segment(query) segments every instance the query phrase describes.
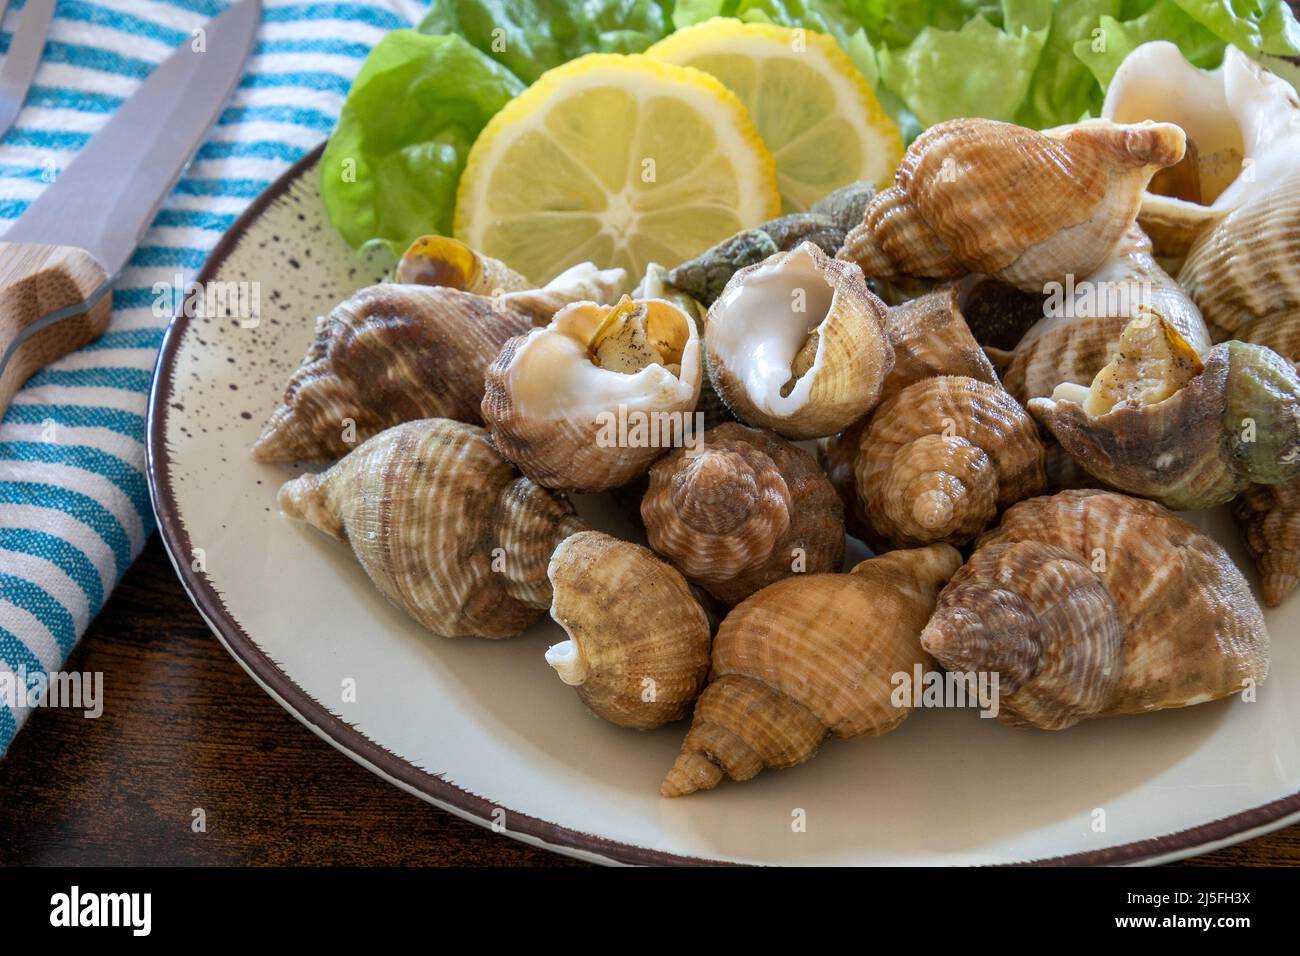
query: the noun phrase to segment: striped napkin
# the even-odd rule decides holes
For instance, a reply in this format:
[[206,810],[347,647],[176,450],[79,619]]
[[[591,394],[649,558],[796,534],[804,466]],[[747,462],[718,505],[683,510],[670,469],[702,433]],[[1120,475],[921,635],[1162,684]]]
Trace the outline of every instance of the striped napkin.
[[[101,339],[33,376],[0,422],[0,673],[0,710],[0,757],[31,710],[17,695],[11,708],[2,688],[32,686],[31,675],[58,670],[155,527],[145,479],[144,419],[153,364],[169,317],[155,314],[153,284],[191,281],[222,234],[254,197],[330,132],[352,78],[371,47],[389,30],[411,25],[424,13],[419,0],[353,0],[349,2],[263,1],[263,21],[241,85],[187,172],[161,210],[114,289],[112,323]],[[226,0],[59,0],[39,71],[18,120],[0,142],[0,234],[163,58],[226,5]],[[0,27],[0,53],[7,52],[24,0],[14,0]]]

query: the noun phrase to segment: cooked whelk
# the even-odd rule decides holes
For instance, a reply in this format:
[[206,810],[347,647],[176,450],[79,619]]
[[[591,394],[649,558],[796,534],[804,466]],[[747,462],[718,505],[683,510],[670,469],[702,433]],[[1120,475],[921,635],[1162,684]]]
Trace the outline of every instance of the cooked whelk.
[[1113,362],[1101,370],[1090,388],[1068,383],[1060,385],[1049,399],[1033,399],[1028,406],[1074,460],[1096,478],[1114,488],[1154,499],[1174,509],[1202,509],[1225,503],[1252,483],[1273,484],[1300,477],[1300,381],[1290,363],[1266,348],[1234,340],[1211,348],[1202,367],[1198,356],[1161,316],[1149,314],[1134,319],[1125,330]]
[[1060,730],[1101,712],[1110,702],[1119,684],[1123,665],[1124,621],[1102,578],[1084,560],[1058,546],[1040,541],[1017,541],[979,546],[940,594],[937,607],[921,636],[922,645],[949,673],[974,676],[991,672],[998,674],[999,720],[1010,725]]
[[968,541],[993,522],[999,512],[1015,502],[1045,490],[1044,450],[1032,418],[1000,387],[960,376],[943,376],[914,382],[878,408],[860,441],[855,467],[856,490],[864,502],[872,527],[899,547],[941,541],[957,544]]
[[894,552],[859,564],[850,574],[820,574],[786,578],[748,597],[724,619],[714,640],[709,684],[699,698],[680,756],[662,784],[661,793],[668,798],[714,788],[726,776],[741,782],[764,770],[791,767],[812,758],[828,734],[844,738],[887,733],[908,717],[909,707],[894,704],[892,677],[932,665],[918,638],[933,609],[939,590],[962,563],[958,551],[943,544],[921,549]]
[[813,243],[805,242],[788,252],[780,253],[736,273],[710,311],[705,332],[710,377],[718,393],[742,421],[794,439],[816,438],[838,432],[875,406],[894,360],[886,330],[886,306],[868,290],[857,267],[829,258]]
[[1055,287],[1043,303],[1044,314],[1009,353],[996,349],[987,350],[1000,367],[1003,385],[1019,402],[1026,403],[1032,398],[1049,396],[1060,382],[1089,382],[1115,354],[1121,333],[1132,318],[1152,312],[1162,315],[1202,358],[1211,348],[1210,334],[1199,311],[1183,290],[1154,260],[1149,239],[1136,225],[1130,229],[1109,261],[1083,280]]
[[531,289],[532,285],[522,276],[510,269],[505,263],[477,252],[458,240],[443,236],[432,235],[421,237],[412,242],[399,262],[394,277],[395,283],[441,286],[485,296],[494,296]]
[[363,569],[382,593],[433,633],[443,636],[511,637],[526,629],[552,601],[546,566],[557,543],[586,527],[565,499],[555,497],[519,473],[494,449],[484,429],[444,419],[424,419],[393,427],[370,439],[324,473],[303,475],[281,486],[278,499],[281,510],[350,545]]
[[781,251],[789,251],[804,241],[813,242],[829,256],[834,256],[843,243],[847,231],[861,221],[867,204],[875,193],[874,184],[861,182],[840,188],[812,206],[807,212],[786,214],[755,228],[743,231],[672,270],[668,277],[671,284],[692,296],[706,306],[712,305],[735,273],[742,268],[758,263]]
[[484,372],[507,340],[547,321],[564,305],[586,299],[605,300],[616,293],[623,279],[622,270],[598,270],[589,263],[573,267],[543,288],[488,297],[443,286],[383,284],[360,290],[317,321],[316,334],[304,360],[288,382],[282,401],[252,449],[253,458],[262,462],[319,461],[340,458],[368,438],[393,425],[422,418],[439,417],[479,423]]
[[[1143,197],[1140,222],[1155,242],[1159,256],[1181,258],[1200,234],[1254,196],[1294,172],[1296,150],[1300,145],[1300,107],[1293,86],[1255,62],[1235,46],[1227,46],[1221,67],[1211,71],[1200,70],[1187,61],[1175,44],[1162,41],[1142,44],[1125,57],[1108,87],[1101,116],[1119,122],[1168,121],[1185,130],[1189,148],[1182,162],[1154,178]],[[1211,310],[1202,303],[1209,319]]]
[[[1068,491],[1022,502],[1009,509],[1000,525],[980,539],[977,550],[1021,543],[1035,543],[1061,549],[1090,570],[1105,587],[1124,625],[1124,652],[1119,681],[1098,717],[1185,706],[1230,696],[1264,680],[1268,672],[1269,641],[1262,614],[1240,572],[1222,548],[1202,532],[1154,502],[1103,491]],[[995,630],[1002,617],[982,618],[985,628],[966,621],[967,634],[991,637],[992,642],[974,641],[963,652],[962,665],[978,671],[1001,668],[1008,652]],[[1007,581],[984,578],[984,583],[966,579],[967,599],[955,595],[945,621],[960,613],[973,617],[1001,609],[997,599],[987,594],[977,598],[979,589],[1009,586]],[[1078,694],[1078,687],[1065,687],[1062,705]],[[928,647],[940,647],[933,631],[927,638]],[[1075,582],[1088,580],[1076,569],[1071,569]],[[1016,583],[1012,589],[1023,594],[1025,585]],[[1095,634],[1086,646],[1097,649]]]
[[692,440],[693,416],[703,376],[696,326],[682,310],[664,300],[633,300],[625,296],[615,307],[581,302],[559,311],[550,325],[509,341],[488,370],[481,412],[498,448],[527,475],[546,487],[580,491],[599,491],[623,485],[640,476],[668,448]]
[[640,506],[651,547],[725,604],[734,605],[757,590],[791,574],[839,571],[844,555],[843,509],[834,489],[810,455],[777,436],[731,422],[706,433],[700,451],[676,450],[651,467],[649,488]]
[[710,629],[708,619],[682,576],[645,548],[591,530],[567,537],[554,551],[547,573],[553,589],[552,616],[569,637],[546,651],[546,659],[564,683],[572,685],[589,708],[600,717],[622,726],[647,730],[684,717],[703,686],[709,669]]
[[971,272],[989,274],[1025,291],[1040,291],[1045,283],[1068,275],[1088,275],[1106,261],[1136,218],[1143,190],[1155,171],[1178,162],[1184,154],[1184,135],[1178,127],[1168,123],[1121,125],[1097,119],[1041,132],[991,120],[960,119],[931,126],[912,143],[900,164],[894,185],[877,195],[868,206],[863,222],[849,233],[838,257],[858,264],[868,278],[913,277],[956,280]]
[[1300,581],[1300,479],[1273,485],[1251,485],[1232,504],[1232,513],[1244,533],[1247,545],[1258,569],[1264,603],[1271,607],[1279,607]]

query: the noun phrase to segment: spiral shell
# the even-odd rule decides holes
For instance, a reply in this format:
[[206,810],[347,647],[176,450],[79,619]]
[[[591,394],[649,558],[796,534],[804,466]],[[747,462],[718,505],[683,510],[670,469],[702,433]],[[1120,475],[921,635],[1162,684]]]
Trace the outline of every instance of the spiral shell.
[[755,228],[743,231],[673,269],[668,276],[670,283],[709,307],[718,298],[734,274],[742,268],[756,264],[779,252],[791,250],[804,241],[812,242],[829,256],[833,256],[843,243],[847,231],[862,220],[866,206],[875,192],[874,185],[866,181],[843,186],[815,204],[806,212],[786,214]]
[[594,492],[620,486],[640,476],[667,449],[694,439],[694,414],[701,387],[700,349],[695,325],[683,311],[665,300],[632,300],[626,297],[614,307],[579,302],[558,312],[550,325],[509,341],[488,370],[481,412],[498,448],[527,475],[548,488]]
[[922,646],[951,674],[975,676],[981,673],[998,674],[998,720],[1011,725],[1061,730],[1104,710],[1119,685],[1123,662],[1124,622],[1102,579],[1082,560],[1062,548],[1039,541],[1016,541],[980,546],[940,594],[936,610],[921,635]]
[[458,240],[445,236],[432,235],[421,237],[412,242],[399,262],[393,280],[399,284],[414,284],[446,287],[484,296],[494,296],[531,289],[532,285],[524,277],[510,269],[505,263],[477,252]]
[[855,466],[856,491],[865,503],[871,526],[898,546],[906,546],[941,541],[957,544],[967,542],[994,521],[999,511],[1021,499],[1042,493],[1046,484],[1044,449],[1032,418],[1000,387],[960,376],[942,376],[913,383],[879,407],[861,440]]
[[[1123,660],[1118,683],[1097,716],[1131,714],[1185,706],[1226,697],[1264,680],[1268,672],[1269,638],[1261,612],[1240,572],[1219,544],[1157,503],[1104,491],[1065,491],[1053,496],[1030,499],[1008,509],[1000,525],[979,540],[975,554],[992,547],[1036,542],[1065,552],[1087,567],[1106,588],[1124,626]],[[1000,666],[1009,654],[997,631],[1004,619],[995,615],[984,619],[986,628],[966,624],[969,634],[984,634],[990,641],[966,648],[962,664],[989,671]],[[974,597],[980,588],[1006,588],[1025,594],[1027,583],[983,577],[984,584],[972,576],[963,585],[967,598],[954,597],[942,620],[951,620],[959,608],[974,616],[1000,608],[999,599],[988,594],[977,603]],[[1076,651],[1091,654],[1099,647],[1097,634],[1089,634]],[[1037,602],[1042,608],[1051,605],[1050,595]],[[1080,689],[1067,687],[1065,702]],[[1078,569],[1073,569],[1076,580],[1088,581]],[[939,647],[933,631],[927,645]]]
[[890,343],[894,353],[894,365],[882,389],[882,401],[896,394],[904,388],[922,379],[945,375],[963,376],[993,385],[998,383],[997,375],[988,357],[976,341],[966,321],[961,304],[961,291],[952,286],[922,296],[891,308],[888,313],[887,326]]
[[709,669],[710,629],[708,620],[683,577],[644,548],[593,530],[569,536],[554,550],[547,573],[553,589],[551,615],[569,637],[546,651],[546,659],[564,683],[571,685],[593,712],[615,725],[647,730],[685,716],[704,684]]
[[320,461],[340,458],[366,439],[395,424],[438,416],[478,424],[484,372],[507,340],[549,320],[556,310],[576,300],[609,298],[624,279],[621,270],[599,271],[589,263],[572,268],[544,288],[489,297],[442,286],[383,284],[361,290],[318,320],[315,338],[251,453],[261,462]]
[[1258,569],[1264,603],[1270,607],[1280,606],[1300,582],[1300,479],[1272,485],[1251,485],[1232,504],[1233,516],[1244,532],[1247,545]]
[[1115,360],[1099,372],[1090,390],[1062,384],[1049,399],[1035,398],[1028,407],[1079,465],[1110,487],[1154,499],[1173,509],[1205,509],[1228,501],[1252,483],[1273,484],[1300,477],[1300,380],[1291,364],[1264,347],[1234,341],[1218,345],[1209,351],[1203,367],[1185,342],[1158,316],[1137,318],[1126,327]]
[[705,333],[710,377],[718,393],[742,421],[794,439],[816,438],[838,432],[875,406],[894,361],[886,330],[886,306],[868,290],[857,267],[831,259],[815,245],[805,241],[793,249],[738,271],[710,310]]
[[651,467],[649,487],[640,507],[651,547],[724,604],[733,605],[758,590],[791,574],[839,571],[844,556],[843,509],[834,489],[810,455],[773,434],[729,423],[705,433],[702,449],[692,454],[683,448],[670,454]]
[[699,698],[679,757],[662,784],[661,793],[668,798],[714,788],[726,776],[741,782],[764,770],[792,767],[811,758],[829,734],[844,738],[887,733],[907,718],[909,707],[893,701],[893,676],[932,664],[918,638],[934,607],[939,590],[962,563],[958,551],[943,544],[921,549],[895,552],[859,564],[852,573],[797,576],[779,581],[748,597],[724,619],[714,640],[709,684]]
[[900,163],[894,185],[877,195],[867,208],[863,223],[850,231],[838,257],[858,264],[868,278],[914,277],[954,280],[972,272],[991,275],[1028,292],[1069,274],[1088,275],[1108,259],[1138,213],[1142,192],[1155,172],[1182,159],[1185,139],[1179,127],[1167,123],[1117,124],[1095,119],[1041,133],[1006,123],[980,119],[958,119],[931,126],[914,141]]
[[[1109,84],[1101,116],[1119,122],[1157,120],[1175,123],[1187,133],[1187,154],[1179,164],[1155,177],[1143,196],[1139,221],[1155,242],[1157,254],[1166,258],[1182,258],[1200,235],[1249,200],[1258,188],[1292,170],[1300,140],[1300,106],[1293,86],[1255,62],[1234,45],[1226,48],[1221,67],[1207,72],[1190,64],[1176,45],[1161,41],[1142,44],[1126,56]],[[1200,303],[1210,321],[1215,321],[1206,303]]]
[[1048,397],[1060,382],[1089,382],[1115,355],[1121,334],[1129,321],[1145,313],[1159,313],[1203,359],[1211,347],[1210,333],[1200,313],[1184,291],[1154,260],[1149,238],[1134,225],[1121,242],[1114,257],[1077,284],[1073,276],[1053,287],[1044,303],[1043,317],[1029,329],[1012,351],[988,350],[1000,368],[1004,387],[1022,404],[1036,397]]
[[546,577],[547,564],[557,543],[585,527],[568,503],[521,476],[494,449],[484,429],[444,419],[423,419],[396,426],[372,437],[324,473],[303,475],[281,486],[278,499],[281,510],[350,545],[362,568],[386,597],[433,633],[443,636],[511,637],[527,628],[551,602],[551,589]]

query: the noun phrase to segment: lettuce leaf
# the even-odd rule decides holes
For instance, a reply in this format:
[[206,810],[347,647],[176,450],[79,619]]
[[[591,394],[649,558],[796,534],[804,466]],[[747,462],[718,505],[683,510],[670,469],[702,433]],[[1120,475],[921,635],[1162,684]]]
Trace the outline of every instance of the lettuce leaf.
[[532,83],[545,71],[584,54],[594,52],[639,53],[670,32],[673,0],[482,0],[434,0],[417,30],[430,34],[457,34],[488,56],[502,64],[527,83]]
[[354,249],[379,238],[403,250],[412,240],[431,231],[450,234],[458,181],[471,145],[493,115],[525,87],[513,74],[457,36],[431,36],[399,29],[384,36],[365,61],[352,86],[320,164],[322,197],[330,220]]
[[1110,16],[1101,16],[1096,35],[1076,41],[1073,47],[1076,57],[1087,66],[1103,89],[1107,86],[1124,58],[1138,46],[1153,40],[1168,40],[1177,44],[1188,61],[1199,67],[1210,68],[1220,65],[1225,44],[1205,27],[1189,16],[1172,0],[1158,0],[1149,9],[1133,19],[1122,21]]
[[1091,31],[1099,26],[1101,16],[1118,16],[1121,12],[1121,0],[1061,0],[1044,12],[1040,5],[1019,9],[1015,16],[1032,29],[1042,29],[1045,13],[1049,28],[1049,34],[1030,85],[1029,93],[1016,114],[1016,122],[1032,128],[1044,128],[1076,120],[1099,111],[1103,97],[1101,88],[1086,65],[1074,53],[1074,43],[1091,37]]

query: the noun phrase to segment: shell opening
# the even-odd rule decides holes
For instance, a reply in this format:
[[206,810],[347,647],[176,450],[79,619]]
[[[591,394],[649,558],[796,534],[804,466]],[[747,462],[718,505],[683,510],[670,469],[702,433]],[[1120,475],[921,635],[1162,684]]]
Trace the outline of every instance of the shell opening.
[[672,320],[653,321],[647,301],[636,302],[626,295],[607,313],[587,344],[590,360],[600,368],[632,375],[654,364],[663,366],[675,375],[680,375],[682,352],[687,338]]
[[396,270],[395,279],[398,283],[448,287],[453,289],[468,290],[474,287],[481,271],[478,257],[472,249],[457,240],[442,236],[424,236],[413,241],[401,258]]
[[[777,261],[757,269],[745,282],[733,285],[715,304],[711,322],[717,322],[720,333],[717,343],[720,352],[743,385],[753,403],[768,414],[785,416],[803,406],[808,400],[813,374],[822,356],[820,328],[831,309],[835,292],[827,277],[818,270],[812,253],[802,246]],[[730,311],[744,318],[740,321],[721,321]]]
[[1076,402],[1090,418],[1104,415],[1121,406],[1140,407],[1164,401],[1182,389],[1204,369],[1200,358],[1188,342],[1163,316],[1151,311],[1143,311],[1128,323],[1121,334],[1117,350],[1110,363],[1100,370],[1083,397],[1081,386],[1060,385],[1053,391],[1053,399]]
[[551,646],[545,653],[546,662],[553,668],[564,683],[571,686],[578,686],[585,682],[588,671],[587,662],[581,653],[576,641],[569,639]]

